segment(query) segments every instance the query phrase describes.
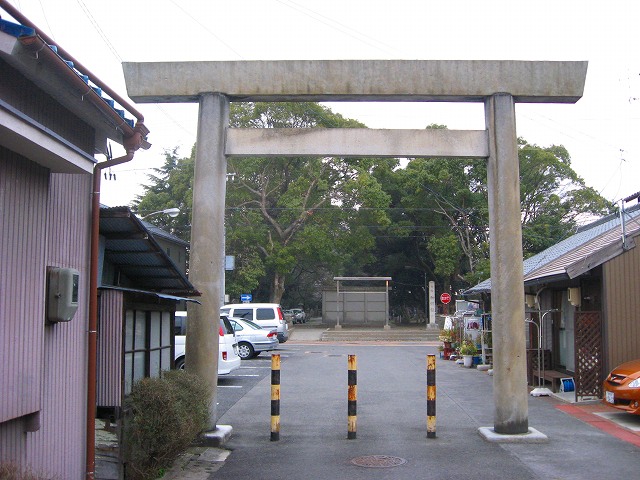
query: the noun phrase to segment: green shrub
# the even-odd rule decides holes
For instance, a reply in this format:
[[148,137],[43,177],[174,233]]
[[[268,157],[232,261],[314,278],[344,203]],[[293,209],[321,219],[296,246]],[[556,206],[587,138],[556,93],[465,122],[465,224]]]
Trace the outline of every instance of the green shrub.
[[153,479],[164,469],[170,466],[179,455],[184,452],[203,430],[208,427],[209,406],[211,399],[211,391],[207,384],[197,376],[182,370],[165,371],[161,378],[145,378],[134,384],[132,391],[125,404],[126,412],[123,446],[128,479]]

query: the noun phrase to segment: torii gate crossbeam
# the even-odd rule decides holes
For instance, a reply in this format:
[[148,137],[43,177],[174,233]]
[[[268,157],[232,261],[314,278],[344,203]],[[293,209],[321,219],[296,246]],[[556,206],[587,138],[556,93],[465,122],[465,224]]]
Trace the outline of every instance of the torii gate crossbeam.
[[[515,112],[515,102],[558,103],[575,103],[583,94],[588,62],[341,60],[321,61],[156,62],[123,64],[128,93],[134,101],[150,103],[173,102],[200,102],[194,185],[191,282],[202,292],[202,306],[191,314],[187,347],[189,369],[210,380],[214,393],[217,380],[218,339],[215,330],[210,328],[211,316],[218,313],[221,288],[225,178],[227,156],[266,155],[403,156],[483,157],[488,160],[488,178],[494,355],[494,427],[490,430],[499,437],[517,437],[520,442],[534,431],[528,425],[524,315],[524,301],[518,163]],[[332,129],[254,131],[228,129],[229,101],[411,101],[484,102],[486,131],[452,131]],[[215,420],[215,393],[210,415],[213,429]],[[534,433],[531,441],[541,441]]]

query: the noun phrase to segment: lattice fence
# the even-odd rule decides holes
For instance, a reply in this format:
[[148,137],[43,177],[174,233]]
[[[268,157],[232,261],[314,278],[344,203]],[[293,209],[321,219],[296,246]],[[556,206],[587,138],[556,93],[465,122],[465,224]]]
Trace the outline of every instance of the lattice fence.
[[602,382],[603,356],[602,325],[600,312],[576,312],[575,321],[576,370],[575,375],[576,397],[592,397],[601,398],[602,394],[601,386]]

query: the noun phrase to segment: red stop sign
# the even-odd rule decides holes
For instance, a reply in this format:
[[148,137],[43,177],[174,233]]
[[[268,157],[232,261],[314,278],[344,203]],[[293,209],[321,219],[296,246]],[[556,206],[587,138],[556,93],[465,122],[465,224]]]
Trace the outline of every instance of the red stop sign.
[[451,299],[451,295],[450,294],[445,292],[440,295],[440,300],[443,304],[447,304],[450,303]]

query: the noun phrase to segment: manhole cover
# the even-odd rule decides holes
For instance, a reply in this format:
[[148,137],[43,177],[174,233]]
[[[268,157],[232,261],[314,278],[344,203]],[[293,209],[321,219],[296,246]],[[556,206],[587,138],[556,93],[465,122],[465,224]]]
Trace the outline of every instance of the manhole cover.
[[371,455],[367,456],[362,456],[351,459],[351,463],[352,463],[358,466],[370,468],[388,468],[398,466],[407,463],[405,459],[398,457],[383,455]]

